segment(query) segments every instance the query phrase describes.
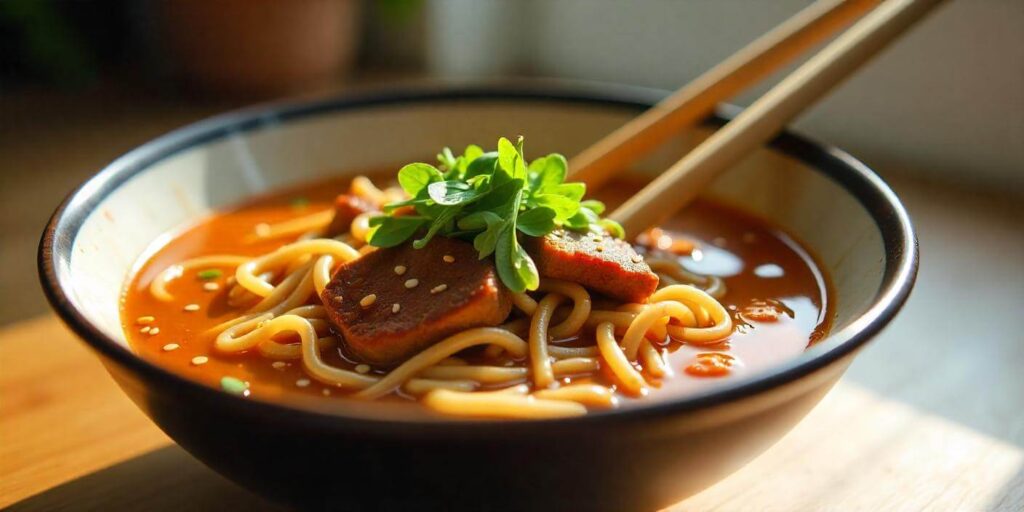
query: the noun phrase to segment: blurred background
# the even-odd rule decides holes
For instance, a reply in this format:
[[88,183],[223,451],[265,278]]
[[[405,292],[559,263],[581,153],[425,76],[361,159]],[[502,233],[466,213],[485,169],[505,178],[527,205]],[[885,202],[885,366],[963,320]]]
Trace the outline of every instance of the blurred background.
[[[102,1],[2,0],[0,4],[0,285],[0,324],[45,313],[46,305],[35,278],[35,248],[48,215],[71,189],[120,154],[149,139],[203,117],[255,102],[433,80],[500,79],[504,77],[538,77],[609,82],[667,89],[677,88],[808,4],[810,0],[356,0],[184,0]],[[942,210],[957,206],[956,220],[970,222],[957,232],[973,232],[972,225],[989,226],[986,237],[1002,239],[1005,256],[1024,262],[1021,250],[1024,192],[1024,3],[1019,0],[962,0],[950,2],[797,122],[795,129],[848,150],[884,174],[909,201],[912,213],[940,238],[947,224]],[[735,100],[748,105],[766,86]]]

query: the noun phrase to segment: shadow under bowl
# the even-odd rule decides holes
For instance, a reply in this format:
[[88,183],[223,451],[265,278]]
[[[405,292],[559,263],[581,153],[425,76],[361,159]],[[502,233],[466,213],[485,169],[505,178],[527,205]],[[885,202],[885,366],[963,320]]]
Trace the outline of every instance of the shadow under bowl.
[[[71,194],[54,215],[43,236],[39,256],[41,283],[52,305],[67,324],[96,351],[119,385],[168,435],[205,464],[254,491],[279,502],[311,508],[437,508],[633,510],[663,507],[709,486],[762,452],[796,424],[838,380],[858,350],[893,318],[910,292],[917,270],[917,246],[908,215],[888,186],[866,166],[840,151],[785,132],[717,180],[705,193],[785,228],[815,254],[833,285],[834,316],[830,335],[797,358],[747,379],[739,379],[691,396],[554,421],[417,421],[376,417],[358,409],[327,413],[237,397],[199,384],[137,357],[128,347],[119,319],[119,301],[124,281],[140,257],[160,235],[254,194],[351,171],[422,159],[440,148],[496,139],[499,135],[525,135],[535,153],[575,153],[661,99],[663,92],[622,87],[521,84],[512,86],[422,88],[253,108],[212,118],[163,136],[119,158]],[[661,169],[724,122],[735,109],[724,108],[700,129],[675,140],[637,167],[651,171]]]

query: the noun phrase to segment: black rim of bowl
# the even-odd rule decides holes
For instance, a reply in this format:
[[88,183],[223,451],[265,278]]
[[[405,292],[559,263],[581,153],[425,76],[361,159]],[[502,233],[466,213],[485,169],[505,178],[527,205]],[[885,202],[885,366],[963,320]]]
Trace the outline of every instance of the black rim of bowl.
[[[181,376],[137,356],[128,348],[110,338],[78,311],[66,295],[56,268],[69,260],[77,233],[86,218],[107,195],[135,175],[159,161],[190,148],[234,134],[272,128],[287,121],[327,113],[434,102],[473,101],[554,102],[643,111],[664,97],[665,91],[625,86],[556,83],[533,84],[525,83],[512,85],[452,86],[426,86],[347,95],[312,101],[288,102],[257,106],[212,117],[161,136],[123,155],[71,192],[52,215],[39,243],[38,262],[41,284],[50,303],[65,323],[95,350],[144,379],[174,386],[176,390],[232,408],[241,407],[257,414],[305,415],[306,419],[325,426],[371,427],[378,432],[390,425],[409,435],[409,424],[421,426],[416,432],[432,431],[431,425],[441,425],[445,432],[486,429],[486,425],[500,425],[506,434],[517,425],[571,426],[596,422],[627,421],[697,410],[747,397],[800,379],[837,361],[862,346],[890,322],[909,296],[918,268],[918,246],[908,214],[891,188],[864,164],[843,151],[785,131],[769,143],[771,148],[799,161],[837,182],[863,205],[879,227],[887,258],[881,287],[870,307],[844,329],[834,332],[797,358],[748,378],[693,395],[587,414],[581,417],[553,420],[488,421],[455,419],[421,420],[398,420],[369,416],[346,410],[322,411],[238,397]],[[725,105],[707,123],[721,126],[739,110]]]

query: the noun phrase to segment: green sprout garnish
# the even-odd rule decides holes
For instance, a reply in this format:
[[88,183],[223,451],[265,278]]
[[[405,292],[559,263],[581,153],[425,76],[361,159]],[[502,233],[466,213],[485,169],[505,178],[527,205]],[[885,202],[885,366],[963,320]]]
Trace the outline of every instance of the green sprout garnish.
[[[523,137],[515,145],[506,138],[499,138],[497,151],[485,152],[476,145],[469,145],[460,157],[446,147],[438,156],[440,168],[424,163],[413,163],[400,168],[398,182],[411,199],[384,205],[384,214],[370,219],[369,244],[378,247],[395,247],[419,232],[424,234],[412,242],[416,249],[424,248],[435,235],[471,240],[481,259],[494,254],[498,274],[503,283],[514,292],[537,289],[540,278],[534,262],[519,243],[516,232],[535,237],[541,237],[559,228],[577,231],[605,231],[620,238],[624,235],[621,226],[609,219],[600,219],[605,206],[597,200],[583,200],[586,190],[584,183],[564,183],[568,166],[564,155],[551,154],[526,163],[523,152]],[[414,207],[415,215],[393,215],[402,207]]]
[[239,395],[246,396],[248,393],[249,383],[237,378],[229,376],[226,376],[221,379],[220,383],[223,390],[229,393]]
[[222,276],[222,271],[217,269],[205,269],[197,272],[197,277],[201,280],[209,280],[216,279]]

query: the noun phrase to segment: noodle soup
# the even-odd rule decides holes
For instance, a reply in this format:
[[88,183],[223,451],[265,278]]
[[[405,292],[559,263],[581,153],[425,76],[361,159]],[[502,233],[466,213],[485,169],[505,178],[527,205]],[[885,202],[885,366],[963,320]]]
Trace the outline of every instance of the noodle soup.
[[[648,302],[637,303],[611,298],[573,282],[542,277],[539,291],[511,295],[510,311],[499,327],[466,329],[399,362],[381,363],[356,353],[334,320],[322,310],[333,306],[323,293],[342,260],[376,251],[358,242],[367,218],[356,216],[346,232],[330,237],[323,231],[339,215],[334,196],[347,190],[359,197],[398,193],[371,185],[387,183],[394,177],[378,173],[373,180],[334,181],[276,193],[213,215],[167,238],[167,242],[151,249],[125,287],[122,322],[132,348],[144,358],[209,385],[250,398],[283,401],[324,409],[359,406],[369,401],[415,414],[531,418],[556,417],[680,396],[745,377],[794,357],[827,333],[830,315],[827,281],[808,252],[781,230],[723,204],[700,200],[659,228],[635,236],[632,246],[658,276],[658,290]],[[240,285],[238,268],[300,242],[311,248],[319,240],[340,241],[356,253],[320,265],[320,251],[277,262],[253,275],[273,291],[261,296]],[[465,263],[447,254],[436,254],[436,265],[393,269],[395,282],[429,300],[441,300],[458,285],[458,278],[439,284],[429,282],[439,271]],[[400,316],[414,305],[397,300],[382,305],[384,294],[365,294],[347,299],[360,303],[356,311],[385,308],[380,314]],[[621,181],[607,187],[597,197],[614,206],[640,187]],[[429,353],[468,331],[472,339],[465,348],[438,355]],[[225,343],[240,346],[256,335],[263,337],[239,350],[224,350]],[[538,359],[535,330],[545,339]],[[418,367],[410,363],[433,354],[434,358]],[[685,339],[708,330],[707,339]],[[564,329],[579,316],[578,329]],[[662,313],[651,310],[670,301]],[[646,317],[647,326],[633,327]]]

